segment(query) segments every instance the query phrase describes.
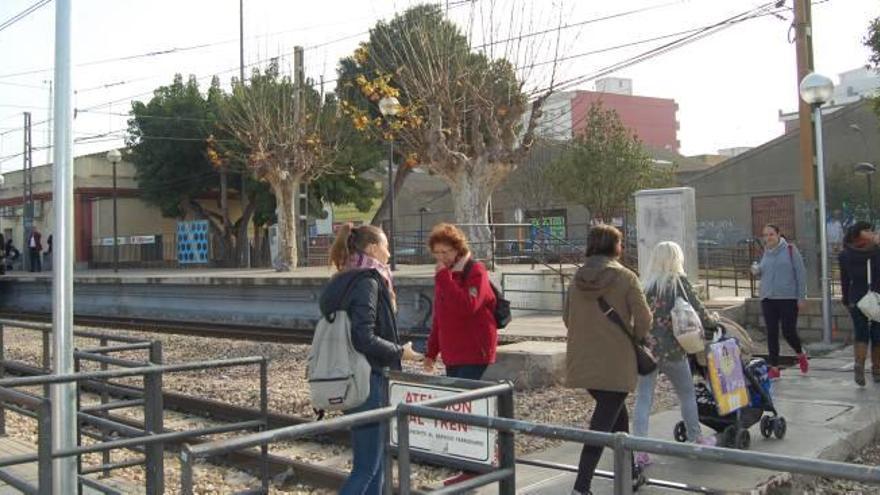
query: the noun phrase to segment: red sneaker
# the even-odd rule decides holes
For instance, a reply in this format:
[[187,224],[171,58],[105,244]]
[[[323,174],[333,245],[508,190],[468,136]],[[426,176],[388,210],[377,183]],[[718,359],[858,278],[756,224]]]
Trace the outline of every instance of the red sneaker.
[[782,376],[778,367],[770,367],[768,371],[768,378],[771,380],[777,380]]
[[444,486],[448,486],[457,484],[461,482],[466,481],[473,478],[477,476],[477,473],[462,472],[462,473],[447,479],[443,481]]
[[809,369],[809,363],[808,358],[806,352],[803,352],[797,355],[800,370],[802,374],[806,374]]

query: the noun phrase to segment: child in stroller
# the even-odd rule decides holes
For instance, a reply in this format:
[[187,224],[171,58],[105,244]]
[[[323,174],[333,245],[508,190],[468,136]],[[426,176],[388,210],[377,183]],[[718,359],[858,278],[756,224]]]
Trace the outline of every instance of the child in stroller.
[[[768,367],[764,359],[756,358],[745,361],[751,353],[750,340],[746,331],[728,319],[720,325],[720,339],[734,339],[742,351],[743,361],[743,370],[749,397],[749,404],[731,413],[724,415],[718,413],[717,403],[708,380],[708,368],[704,357],[696,356],[691,361],[696,371],[695,375],[699,376],[703,379],[695,385],[700,423],[719,433],[718,445],[745,450],[749,448],[751,440],[748,429],[756,423],[760,423],[760,432],[764,438],[775,437],[782,440],[786,433],[786,419],[779,415],[772,401],[772,387],[768,375]],[[674,438],[681,443],[687,440],[685,424],[681,421],[674,427]]]

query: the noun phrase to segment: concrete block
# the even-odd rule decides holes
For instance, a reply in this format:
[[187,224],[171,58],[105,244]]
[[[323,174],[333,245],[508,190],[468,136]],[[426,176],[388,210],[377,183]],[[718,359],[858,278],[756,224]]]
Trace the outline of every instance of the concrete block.
[[566,346],[564,342],[526,341],[514,344],[497,347],[496,362],[487,369],[483,376],[483,380],[509,380],[513,382],[518,390],[538,388],[562,383],[564,378],[566,359]]

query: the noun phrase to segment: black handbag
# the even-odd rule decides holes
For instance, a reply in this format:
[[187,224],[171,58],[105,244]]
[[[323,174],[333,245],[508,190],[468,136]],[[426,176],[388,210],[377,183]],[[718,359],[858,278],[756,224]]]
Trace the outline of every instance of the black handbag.
[[601,311],[614,323],[615,323],[631,342],[635,353],[638,375],[647,375],[653,372],[657,369],[657,363],[656,359],[648,348],[644,344],[637,341],[633,335],[628,331],[626,326],[619,314],[616,311],[603,297],[599,297],[598,301]]

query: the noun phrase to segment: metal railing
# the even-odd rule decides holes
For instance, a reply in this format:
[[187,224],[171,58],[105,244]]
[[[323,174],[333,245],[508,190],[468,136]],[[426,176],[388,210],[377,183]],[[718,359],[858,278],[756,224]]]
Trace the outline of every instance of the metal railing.
[[[397,420],[398,492],[402,495],[412,494],[412,462],[420,452],[412,450],[410,442],[410,417],[417,417],[499,431],[497,466],[473,469],[478,475],[465,481],[430,492],[436,494],[458,493],[499,482],[499,494],[512,495],[516,490],[516,460],[514,438],[516,433],[610,448],[614,451],[614,470],[611,476],[614,482],[614,494],[632,494],[632,452],[637,451],[682,458],[743,466],[797,474],[811,475],[880,484],[880,467],[876,467],[774,454],[752,452],[630,436],[625,433],[605,433],[570,427],[542,424],[514,419],[513,385],[508,382],[492,384],[483,381],[484,386],[445,397],[409,404],[403,403],[323,421],[288,427],[186,448],[181,453],[181,494],[193,494],[193,469],[197,460],[276,442],[318,435],[371,423]],[[451,406],[488,397],[498,397],[498,416],[482,416],[455,411]],[[394,488],[390,448],[386,449],[384,494],[391,494]],[[576,466],[536,461],[521,461],[544,468],[577,472]],[[684,485],[658,480],[648,480],[649,484],[672,487]],[[434,457],[432,462],[437,463],[440,458]]]
[[[785,472],[880,484],[880,467],[875,467],[839,462],[705,446],[631,436],[625,433],[609,433],[552,425],[547,425],[502,417],[480,416],[439,408],[456,402],[457,396],[414,404],[402,404],[398,406],[398,436],[401,448],[398,458],[400,495],[410,494],[410,461],[403,448],[407,435],[408,416],[413,416],[468,425],[496,430],[513,438],[514,433],[612,448],[614,455],[614,493],[618,495],[632,494],[632,452],[638,451],[647,453]],[[512,495],[515,491],[515,455],[511,441],[502,447],[498,470],[478,476],[460,484],[431,492],[435,494],[457,493],[465,489],[471,489],[498,482],[501,495]],[[544,464],[543,467],[557,468],[561,467]],[[564,470],[571,471],[572,467],[564,466]]]
[[[40,332],[46,337],[51,331],[51,326],[0,319],[0,431],[5,432],[5,410],[36,418],[38,422],[38,453],[0,458],[0,468],[37,461],[39,484],[35,486],[13,474],[0,469],[0,478],[26,493],[51,494],[51,459],[77,456],[79,483],[106,493],[121,493],[85,476],[96,473],[107,475],[113,470],[144,465],[146,493],[164,494],[164,443],[209,435],[255,429],[264,431],[269,423],[267,388],[268,373],[266,357],[252,357],[177,364],[160,364],[162,359],[161,343],[134,338],[89,332],[73,332],[76,337],[100,340],[100,346],[75,350],[74,355],[77,373],[70,375],[43,375],[11,378],[4,378],[5,369],[13,363],[5,359],[3,341],[5,326]],[[165,431],[163,424],[163,400],[162,379],[163,373],[193,371],[258,365],[260,376],[260,415],[257,419],[185,431]],[[60,451],[51,451],[51,404],[47,386],[60,383],[79,383],[77,395],[77,435],[81,446],[83,435],[96,439],[99,443]],[[114,385],[110,380],[143,376],[143,390],[136,399],[109,401],[109,391]],[[143,429],[122,423],[108,415],[112,410],[143,406]],[[81,407],[81,388],[85,383],[101,391],[100,403]],[[124,448],[144,455],[140,458],[114,463],[110,463],[110,451]],[[114,352],[149,351],[149,357],[143,361],[113,357]],[[82,468],[81,455],[102,452],[101,465]],[[12,388],[42,385],[44,389],[43,398]],[[260,469],[266,480],[268,471],[268,450],[263,450],[260,461]],[[98,371],[80,372],[83,361],[96,362],[102,368]],[[48,349],[44,343],[43,373],[48,373]],[[89,426],[100,433],[87,430],[83,426]]]
[[[181,470],[181,495],[193,494],[194,466],[197,461],[258,446],[266,450],[270,443],[313,437],[372,423],[387,422],[398,416],[399,406],[386,405],[377,409],[346,415],[331,419],[292,426],[194,446],[185,446],[180,454]],[[392,372],[386,372],[389,377],[399,379],[410,379],[418,384],[430,381],[447,386],[472,389],[443,399],[453,399],[451,403],[458,403],[492,397],[499,397],[498,415],[513,418],[513,385],[507,382],[499,383]],[[383,461],[385,476],[384,493],[391,494],[393,483],[391,479],[392,449],[386,447]],[[452,467],[480,472],[489,472],[495,470],[490,466],[463,460],[451,462]],[[499,444],[509,452],[513,450],[513,436],[499,436]],[[442,462],[443,458],[433,454],[415,453],[416,457],[436,464]],[[399,459],[406,450],[408,460],[412,454],[401,442],[397,450]],[[390,427],[386,431],[386,445],[390,445]],[[266,487],[268,473],[264,473],[262,481]],[[505,457],[504,462],[509,464],[510,457]]]

